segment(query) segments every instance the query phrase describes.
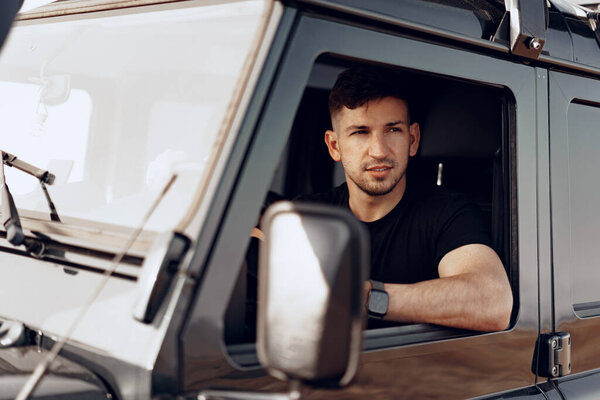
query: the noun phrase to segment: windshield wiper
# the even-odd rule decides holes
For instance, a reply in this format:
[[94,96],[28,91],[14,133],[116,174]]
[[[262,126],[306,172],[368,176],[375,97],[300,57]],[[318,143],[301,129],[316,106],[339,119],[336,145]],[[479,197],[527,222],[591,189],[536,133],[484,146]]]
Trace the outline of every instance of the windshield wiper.
[[4,170],[4,164],[14,167],[35,177],[39,180],[41,186],[50,210],[50,214],[51,220],[61,222],[56,209],[46,188],[46,184],[52,184],[56,177],[48,171],[39,168],[20,160],[15,156],[0,150],[2,161],[0,165],[0,187],[2,199],[2,221],[6,231],[7,239],[10,243],[16,246],[24,244],[28,252],[33,253],[39,253],[41,244],[36,240],[28,240],[23,233],[19,215],[12,196],[7,185]]
[[17,158],[16,156],[1,150],[0,151],[2,154],[2,159],[5,164],[11,167],[14,167],[22,171],[35,177],[43,183],[50,185],[54,184],[55,177],[53,174],[46,170],[41,169],[25,162]]
[[15,156],[9,153],[0,150],[2,157],[3,163],[11,167],[14,167],[37,178],[39,181],[50,211],[51,220],[54,221],[60,222],[60,219],[47,189],[46,184],[51,185],[54,183],[55,177],[53,174],[46,170],[38,168],[19,159]]

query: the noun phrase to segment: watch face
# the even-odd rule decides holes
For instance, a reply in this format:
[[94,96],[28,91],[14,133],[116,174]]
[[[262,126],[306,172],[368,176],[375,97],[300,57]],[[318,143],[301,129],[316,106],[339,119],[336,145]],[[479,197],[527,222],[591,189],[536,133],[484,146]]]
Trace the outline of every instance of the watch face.
[[375,290],[371,290],[369,300],[369,305],[368,307],[370,312],[373,313],[383,315],[387,313],[388,303],[388,293],[381,291]]

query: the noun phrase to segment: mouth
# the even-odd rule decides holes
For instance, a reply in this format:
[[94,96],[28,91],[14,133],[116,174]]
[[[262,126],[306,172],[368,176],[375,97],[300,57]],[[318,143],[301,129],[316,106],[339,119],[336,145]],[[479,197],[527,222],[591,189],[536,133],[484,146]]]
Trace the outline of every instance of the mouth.
[[388,165],[374,165],[376,166],[372,166],[365,169],[370,172],[373,171],[378,172],[383,171],[390,170],[392,167]]
[[366,169],[369,171],[384,171],[392,168],[390,167],[373,167],[371,168]]
[[386,177],[389,173],[391,171],[392,167],[387,165],[376,165],[365,169],[373,178],[378,179],[382,179]]

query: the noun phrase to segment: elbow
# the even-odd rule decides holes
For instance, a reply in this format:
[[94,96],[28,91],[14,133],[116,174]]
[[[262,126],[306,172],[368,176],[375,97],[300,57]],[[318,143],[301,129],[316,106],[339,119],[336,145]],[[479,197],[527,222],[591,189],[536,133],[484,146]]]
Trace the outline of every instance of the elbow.
[[501,331],[508,329],[510,325],[511,310],[507,311],[509,312],[497,313],[499,314],[489,321],[488,322],[488,329],[485,330],[492,332]]
[[496,296],[494,296],[493,310],[490,312],[487,324],[488,331],[501,331],[507,329],[510,325],[510,321],[513,305],[513,299],[512,292],[509,285],[505,285],[507,286],[498,291]]

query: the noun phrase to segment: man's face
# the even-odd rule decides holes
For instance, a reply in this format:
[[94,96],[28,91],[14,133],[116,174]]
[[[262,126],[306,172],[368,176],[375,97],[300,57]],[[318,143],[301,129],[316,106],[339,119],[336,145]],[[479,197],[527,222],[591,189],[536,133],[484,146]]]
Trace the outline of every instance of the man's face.
[[342,108],[333,118],[333,125],[334,131],[326,131],[325,138],[330,154],[335,161],[341,161],[345,172],[347,184],[351,186],[355,186],[365,193],[371,196],[382,196],[397,190],[404,190],[405,184],[405,174],[409,157],[415,155],[418,149],[420,134],[418,123],[409,124],[406,104],[403,100],[392,97],[386,97],[378,100],[372,100],[362,106],[355,109]]

